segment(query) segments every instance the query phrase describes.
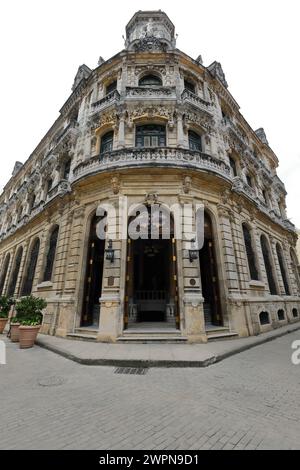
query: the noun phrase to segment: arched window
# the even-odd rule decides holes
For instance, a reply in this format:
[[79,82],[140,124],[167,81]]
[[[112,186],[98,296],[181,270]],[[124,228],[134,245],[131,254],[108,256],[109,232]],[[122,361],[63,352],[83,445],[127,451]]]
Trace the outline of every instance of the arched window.
[[298,261],[297,257],[295,253],[292,249],[290,249],[291,265],[293,272],[296,284],[298,291],[298,295],[300,295],[300,280],[298,270]]
[[12,273],[8,287],[7,294],[10,297],[14,295],[18,277],[19,272],[22,259],[23,252],[23,248],[21,247],[20,247],[17,252],[14,264],[13,272]]
[[44,281],[51,281],[56,250],[58,235],[59,228],[57,225],[52,232],[50,237],[48,250],[46,259],[46,263],[44,271],[43,280]]
[[277,290],[274,277],[272,267],[271,256],[269,248],[267,239],[263,234],[260,239],[261,243],[261,247],[266,271],[269,287],[269,288],[271,295],[277,295]]
[[107,94],[111,93],[117,89],[117,82],[116,80],[112,82],[106,87],[106,94]]
[[293,308],[292,311],[293,318],[297,318],[298,316],[298,310],[295,308]]
[[20,222],[20,221],[22,217],[23,208],[22,206],[20,207],[19,208],[17,212],[17,223]]
[[264,201],[266,205],[270,205],[268,203],[268,199],[267,192],[264,188],[262,191],[262,196],[263,194]]
[[248,228],[244,223],[242,227],[243,228],[243,232],[244,240],[246,251],[251,280],[257,280],[259,279],[258,272],[256,265],[255,255],[252,244],[252,239],[251,234]]
[[253,179],[251,175],[249,174],[247,174],[246,177],[247,183],[249,187],[253,188]]
[[189,147],[191,150],[202,151],[202,143],[201,136],[195,132],[191,130],[188,131]]
[[259,314],[259,316],[260,324],[263,325],[268,324],[270,323],[269,314],[268,312],[264,311]]
[[33,194],[32,195],[29,202],[29,214],[30,214],[34,207],[35,206],[36,196],[37,195]]
[[236,163],[235,159],[231,157],[229,157],[229,161],[232,173],[232,174],[235,178],[237,176],[237,172]]
[[194,83],[189,80],[185,79],[184,80],[184,89],[185,89],[195,94],[195,87]]
[[283,309],[279,309],[277,313],[278,319],[280,321],[286,320],[285,319],[285,313]]
[[40,241],[39,239],[36,239],[32,247],[31,251],[29,255],[29,262],[27,266],[23,280],[23,283],[21,292],[21,296],[26,296],[31,294],[34,279],[37,262],[39,253]]
[[63,179],[67,180],[69,179],[71,164],[71,160],[70,158],[64,163],[63,174]]
[[46,193],[50,193],[49,192],[52,188],[53,182],[52,178],[49,178],[46,183]]
[[2,295],[8,270],[10,261],[10,255],[9,253],[6,257],[4,262],[2,271],[0,281],[0,295]]
[[162,82],[160,78],[159,77],[155,75],[150,74],[143,77],[139,80],[139,86],[162,86]]
[[287,278],[284,260],[283,258],[283,254],[281,246],[277,243],[276,246],[276,250],[279,264],[283,282],[285,290],[286,295],[290,295],[290,291]]
[[137,126],[136,131],[136,147],[164,147],[166,144],[166,130],[165,126],[161,125],[155,125],[149,124],[151,125],[147,125]]
[[114,133],[113,131],[110,131],[108,132],[102,136],[101,141],[100,151],[100,155],[104,154],[104,153],[112,151],[113,147],[113,143]]

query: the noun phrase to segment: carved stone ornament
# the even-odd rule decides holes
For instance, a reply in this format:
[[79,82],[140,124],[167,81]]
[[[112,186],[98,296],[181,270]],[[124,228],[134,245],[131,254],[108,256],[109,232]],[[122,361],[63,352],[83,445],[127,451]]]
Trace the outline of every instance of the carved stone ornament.
[[227,188],[228,189],[223,190],[220,194],[221,200],[223,204],[224,204],[228,203],[231,198],[232,198],[232,194],[231,190]]
[[120,187],[120,182],[118,177],[116,176],[112,177],[111,180],[112,190],[115,195],[119,193]]
[[263,144],[268,145],[269,145],[266,135],[266,134],[263,128],[260,128],[256,130],[255,133],[259,139],[260,139]]
[[168,47],[166,43],[158,38],[154,36],[144,36],[146,37],[142,38],[136,42],[133,46],[134,51],[137,52],[164,52],[166,51]]
[[189,176],[185,175],[183,179],[183,191],[186,195],[187,194],[190,192],[191,188],[192,178]]
[[218,212],[219,216],[224,217],[230,218],[231,216],[231,210],[227,207],[222,204],[218,204],[217,207]]
[[145,195],[145,199],[144,202],[148,205],[152,205],[157,203],[158,201],[158,193],[149,193]]
[[58,192],[61,198],[62,197],[67,193],[71,193],[71,186],[69,182],[67,181],[61,181],[59,184]]
[[225,88],[228,88],[228,84],[226,80],[225,75],[222,68],[221,64],[219,62],[215,61],[208,67],[208,69],[214,78],[216,78],[222,83]]
[[82,218],[84,216],[85,210],[85,206],[82,206],[74,210],[74,218],[77,219]]
[[166,68],[165,66],[151,65],[146,65],[142,66],[136,66],[134,72],[136,76],[138,76],[143,73],[148,72],[157,72],[160,74],[165,75],[166,73]]

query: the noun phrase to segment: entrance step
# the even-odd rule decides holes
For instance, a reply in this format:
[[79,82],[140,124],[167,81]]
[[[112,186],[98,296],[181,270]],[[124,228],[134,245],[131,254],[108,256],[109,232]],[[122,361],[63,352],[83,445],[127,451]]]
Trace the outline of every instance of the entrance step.
[[229,328],[223,327],[210,327],[210,328],[206,330],[207,338],[208,341],[212,341],[223,340],[229,339],[238,338],[238,333],[229,330]]
[[95,341],[97,340],[97,336],[95,335],[86,334],[72,333],[68,333],[66,338],[73,339],[88,341]]
[[74,333],[71,333],[67,334],[67,338],[80,340],[91,341],[95,341],[97,340],[97,336],[98,330],[94,328],[88,327],[84,327],[80,328],[76,328]]
[[181,333],[174,329],[169,331],[156,329],[148,330],[144,330],[144,331],[136,329],[137,330],[125,330],[121,336],[117,340],[118,342],[125,343],[180,343],[187,341],[187,337],[181,335]]

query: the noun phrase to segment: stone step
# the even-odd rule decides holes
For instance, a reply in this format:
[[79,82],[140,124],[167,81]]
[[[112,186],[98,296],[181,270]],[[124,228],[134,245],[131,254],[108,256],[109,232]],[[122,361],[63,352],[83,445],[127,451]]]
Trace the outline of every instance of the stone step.
[[97,339],[97,335],[92,334],[78,333],[68,333],[66,337],[70,339],[82,340],[87,341],[96,341]]
[[210,341],[214,341],[231,339],[238,338],[238,333],[230,331],[222,332],[207,332],[207,340]]
[[148,334],[137,334],[129,335],[131,334],[124,335],[118,338],[117,337],[117,341],[121,343],[182,343],[187,341],[187,337],[179,335],[152,334],[146,333]]
[[79,334],[89,335],[94,336],[98,334],[98,329],[96,328],[88,328],[83,327],[79,328],[76,328],[74,333]]
[[127,329],[129,330],[124,330],[122,334],[123,336],[134,335],[158,335],[169,336],[167,335],[177,336],[181,337],[182,336],[180,332],[178,330],[174,329],[167,330],[163,329]]

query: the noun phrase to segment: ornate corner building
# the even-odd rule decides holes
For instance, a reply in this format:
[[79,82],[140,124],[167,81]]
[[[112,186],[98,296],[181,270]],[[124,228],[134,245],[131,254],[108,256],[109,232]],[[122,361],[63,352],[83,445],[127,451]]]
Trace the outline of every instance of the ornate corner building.
[[[0,292],[17,297],[30,294],[46,298],[48,303],[42,328],[43,333],[61,336],[89,336],[99,341],[164,340],[198,342],[217,337],[254,335],[300,319],[300,283],[296,250],[297,234],[286,214],[284,185],[276,174],[278,159],[270,147],[263,129],[253,130],[239,111],[239,106],[230,93],[221,65],[217,61],[205,68],[200,55],[196,61],[176,48],[174,26],[166,14],[160,11],[139,12],[133,16],[126,28],[125,48],[106,62],[101,57],[95,71],[84,65],[79,67],[70,96],[60,110],[60,115],[25,163],[16,163],[12,176],[0,197]],[[205,204],[204,246],[193,257],[183,241],[176,238],[173,223],[170,239],[99,239],[95,233],[99,218],[96,213],[97,206],[109,203],[116,206],[125,195],[129,204],[190,205]],[[116,224],[126,228],[130,218],[117,217]]]

